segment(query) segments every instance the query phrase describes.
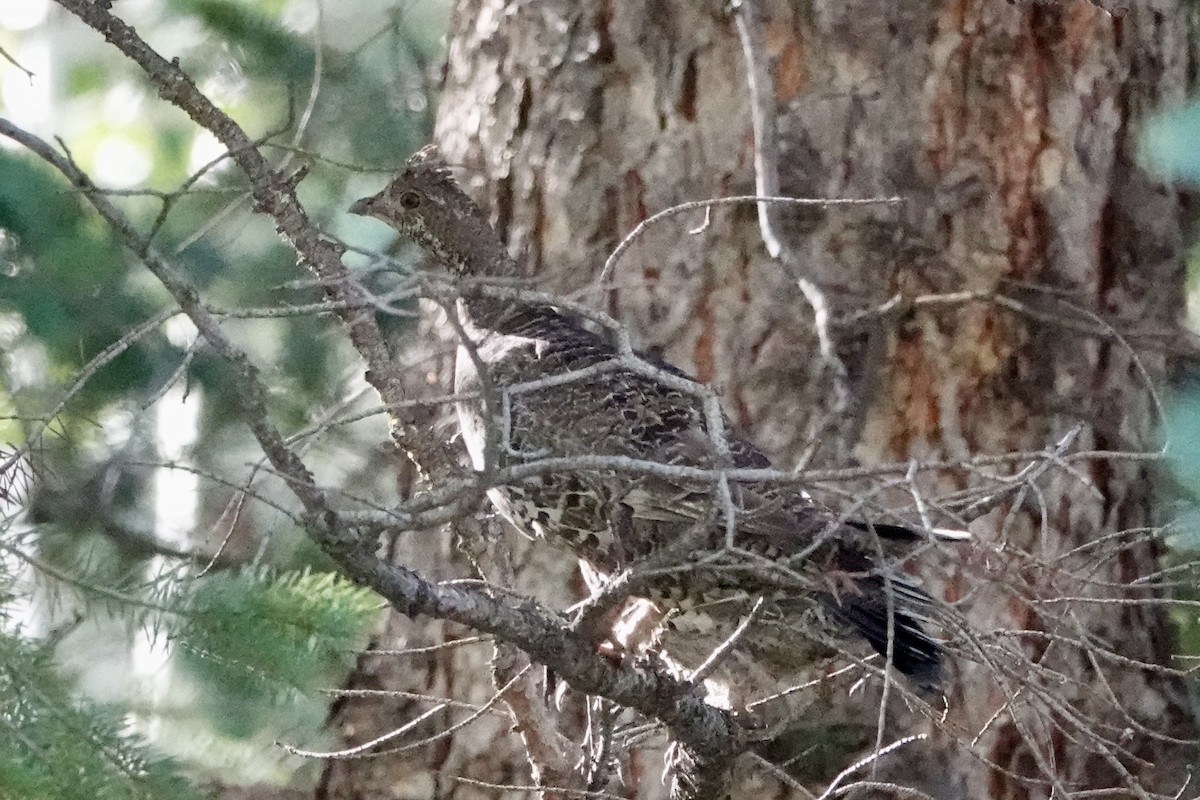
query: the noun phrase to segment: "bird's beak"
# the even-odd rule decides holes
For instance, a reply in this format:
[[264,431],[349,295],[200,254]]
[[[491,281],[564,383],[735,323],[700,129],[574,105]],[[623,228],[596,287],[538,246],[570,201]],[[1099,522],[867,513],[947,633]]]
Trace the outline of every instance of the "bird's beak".
[[350,213],[365,216],[374,216],[376,208],[376,203],[381,195],[378,194],[357,200],[349,209]]

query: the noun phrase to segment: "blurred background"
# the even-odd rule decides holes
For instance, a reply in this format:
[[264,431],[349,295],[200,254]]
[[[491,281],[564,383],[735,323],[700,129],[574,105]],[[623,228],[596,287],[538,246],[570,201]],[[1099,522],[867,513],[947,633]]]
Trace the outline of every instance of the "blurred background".
[[[266,468],[234,409],[228,369],[201,342],[164,293],[62,179],[8,139],[0,145],[0,445],[6,458],[0,484],[0,703],[8,729],[0,733],[0,797],[138,797],[96,752],[128,752],[133,764],[174,755],[190,783],[310,785],[319,763],[290,756],[274,742],[319,747],[330,698],[316,690],[338,686],[381,608],[378,599],[335,578],[291,517],[291,496]],[[248,213],[250,202],[215,140],[153,94],[140,72],[101,38],[47,0],[0,2],[0,116],[64,148],[145,232],[153,230],[153,244],[222,313],[228,333],[269,369],[272,412],[322,479],[365,507],[395,499],[395,480],[378,465],[390,458],[385,421],[362,378],[360,363],[329,316],[304,309],[321,297],[267,222]],[[387,230],[345,213],[353,199],[377,190],[393,167],[429,139],[450,3],[434,0],[388,4],[365,0],[323,4],[285,0],[123,0],[118,12],[161,52],[175,55],[203,91],[255,137],[273,135],[267,158],[309,172],[300,190],[309,213],[327,231],[366,247],[386,245]],[[399,338],[413,321],[398,309],[384,320]],[[40,765],[23,745],[31,741],[57,755]],[[363,279],[386,289],[387,271]],[[160,762],[165,781],[176,769]]]
[[[206,348],[163,291],[59,176],[18,146],[0,141],[0,557],[0,765],[0,797],[120,797],[204,795],[225,786],[269,784],[307,790],[321,766],[276,744],[316,749],[333,745],[322,725],[329,713],[329,688],[340,685],[382,608],[378,598],[338,580],[298,526],[289,493],[269,472],[238,418],[226,365]],[[141,73],[106,42],[47,0],[0,2],[0,116],[67,149],[223,318],[226,331],[269,369],[272,411],[324,484],[342,493],[345,506],[371,508],[394,502],[398,489],[384,415],[362,378],[360,362],[329,315],[310,311],[321,295],[250,200],[214,140],[149,90]],[[369,251],[391,245],[385,228],[345,213],[352,200],[377,190],[395,165],[432,138],[450,0],[381,3],[376,0],[120,0],[117,12],[162,53],[174,54],[204,92],[254,136],[271,137],[265,153],[278,164],[308,171],[300,192],[310,214],[326,232]],[[1166,397],[1171,469],[1160,476],[1166,498],[1160,511],[1176,561],[1191,561],[1200,546],[1200,394],[1186,374]],[[1200,103],[1162,109],[1141,134],[1141,163],[1169,180],[1200,188]],[[350,254],[365,283],[383,295],[412,260],[401,248],[392,268],[369,271],[367,255]],[[416,308],[402,303],[380,313],[402,361]],[[1200,655],[1200,630],[1194,609],[1173,611],[1187,654]],[[1189,275],[1191,322],[1200,325],[1195,257]]]

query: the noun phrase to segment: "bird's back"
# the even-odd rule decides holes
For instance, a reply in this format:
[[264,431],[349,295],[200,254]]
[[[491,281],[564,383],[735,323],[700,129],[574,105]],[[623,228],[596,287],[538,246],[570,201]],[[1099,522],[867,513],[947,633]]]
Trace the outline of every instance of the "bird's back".
[[[462,346],[457,361],[456,393],[471,398],[458,403],[462,432],[477,468],[483,468],[488,415],[482,393],[491,391],[499,425],[493,440],[495,466],[509,466],[548,457],[613,456],[630,460],[625,467],[558,469],[494,489],[489,495],[498,509],[518,530],[566,548],[607,575],[654,556],[661,572],[643,592],[661,605],[686,612],[673,624],[666,643],[698,654],[720,642],[759,596],[770,602],[761,610],[757,633],[746,644],[772,660],[806,662],[852,630],[886,654],[890,629],[894,664],[921,684],[935,684],[940,676],[940,647],[922,631],[918,618],[930,601],[920,589],[883,567],[871,527],[844,519],[813,501],[798,485],[730,485],[737,532],[728,550],[725,508],[713,481],[657,474],[652,465],[716,469],[721,463],[698,397],[625,365],[613,345],[572,318],[545,307],[514,310],[502,330],[476,330],[474,343]],[[770,468],[768,457],[744,439],[732,435],[727,440],[733,468]],[[647,363],[671,376],[686,377],[678,369],[650,358]],[[881,525],[888,536],[912,536],[905,529]],[[661,555],[673,550],[665,565]]]
[[[765,600],[760,623],[746,635],[745,647],[763,653],[804,653],[801,636],[824,642],[856,632],[918,683],[936,684],[941,672],[941,650],[919,624],[931,601],[920,589],[887,567],[883,546],[889,539],[908,545],[920,539],[904,527],[849,520],[813,502],[796,484],[728,482],[729,492],[719,491],[712,474],[684,476],[676,468],[769,467],[769,460],[751,444],[735,436],[719,441],[710,432],[700,399],[681,382],[681,371],[649,358],[655,369],[633,368],[607,338],[546,302],[505,299],[473,287],[482,281],[521,274],[484,212],[459,187],[432,148],[416,153],[383,192],[356,202],[352,211],[381,219],[420,245],[452,278],[465,279],[458,311],[469,341],[459,351],[457,385],[462,433],[477,467],[490,469],[555,458],[556,468],[497,486],[489,493],[500,512],[520,530],[566,546],[601,572],[656,564],[645,592],[670,609],[705,608],[711,611],[692,620],[738,619],[757,597]],[[592,456],[616,457],[625,463],[582,463]]]

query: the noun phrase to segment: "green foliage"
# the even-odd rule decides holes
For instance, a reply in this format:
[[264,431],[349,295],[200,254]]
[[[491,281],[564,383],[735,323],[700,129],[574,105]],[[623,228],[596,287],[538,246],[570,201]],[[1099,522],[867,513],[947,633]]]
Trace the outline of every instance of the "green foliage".
[[[62,647],[10,638],[0,642],[5,727],[0,753],[0,798],[187,797],[137,741],[119,738],[119,715],[81,700],[86,691],[156,721],[153,745],[225,783],[293,780],[296,768],[272,742],[319,739],[329,699],[316,689],[339,685],[379,601],[370,594],[317,571],[330,565],[288,515],[296,501],[266,469],[236,401],[236,372],[184,326],[151,329],[80,385],[72,383],[91,360],[173,303],[135,255],[120,245],[86,200],[28,152],[0,149],[0,417],[0,448],[29,443],[35,454],[21,492],[26,512],[19,532],[0,505],[0,578],[15,549],[29,556],[21,568],[36,573],[37,615],[27,611],[28,583],[16,591],[0,579],[0,620],[14,628],[70,629]],[[218,313],[223,330],[248,352],[263,374],[271,420],[288,435],[378,400],[359,397],[361,367],[328,314],[255,317],[255,309],[307,306],[323,295],[267,220],[252,213],[243,177],[189,118],[163,101],[138,69],[101,38],[65,22],[60,10],[31,32],[0,29],[0,48],[17,62],[48,52],[52,69],[36,75],[47,113],[30,122],[11,101],[5,115],[51,140],[60,135],[73,160],[101,186],[160,255]],[[299,189],[307,211],[332,236],[358,227],[345,209],[429,137],[433,120],[432,65],[441,49],[448,2],[384,5],[368,0],[347,0],[312,15],[287,0],[170,0],[115,10],[167,57],[176,57],[202,89],[254,137],[264,137],[263,155],[287,171],[308,167]],[[362,470],[364,455],[387,435],[379,418],[296,438],[296,447],[335,495],[375,503],[390,501],[394,486],[376,470]],[[169,636],[172,656],[151,697],[122,675],[131,651],[148,633]],[[164,473],[199,475],[192,537],[163,531]],[[180,397],[166,388],[184,389],[199,406],[194,436],[174,450],[164,447],[163,421]],[[191,560],[170,555],[174,549],[204,553],[233,525],[221,572],[195,580]],[[0,58],[0,89],[30,80]],[[16,675],[44,692],[11,699]],[[128,790],[119,786],[121,764],[136,768]],[[53,407],[57,412],[44,432],[38,424]],[[401,338],[410,321],[393,316]]]
[[1165,434],[1168,444],[1167,452],[1168,462],[1179,485],[1194,497],[1200,497],[1200,391],[1181,391],[1172,396],[1166,404]]
[[[1173,592],[1180,600],[1193,603],[1200,600],[1200,589],[1187,583],[1188,576],[1195,578],[1195,558],[1200,549],[1200,388],[1194,385],[1181,388],[1165,400],[1164,432],[1167,442],[1167,460],[1170,482],[1162,487],[1165,495],[1174,495],[1176,499],[1167,531],[1168,556],[1164,568],[1188,571],[1173,574],[1173,579],[1182,582]],[[1180,655],[1194,657],[1200,655],[1200,619],[1195,610],[1181,605],[1169,610],[1178,638],[1177,651]]]
[[277,18],[243,2],[230,2],[226,0],[176,0],[175,4],[181,11],[195,15],[216,38],[227,46],[240,48],[246,56],[242,61],[252,77],[301,81],[311,77],[315,61],[315,52],[310,44],[282,27]]
[[1185,105],[1159,114],[1148,122],[1142,133],[1139,145],[1139,155],[1146,166],[1169,180],[1176,180],[1200,187],[1200,147],[1196,146],[1200,139],[1200,100]]
[[192,789],[173,762],[154,755],[137,737],[123,732],[126,727],[120,712],[74,701],[64,680],[57,674],[48,653],[10,635],[0,634],[0,753],[0,798],[52,800],[158,800],[162,798],[197,798],[202,795]]
[[303,572],[273,576],[259,569],[202,578],[186,585],[183,623],[172,635],[181,645],[179,663],[207,687],[212,698],[207,705],[212,723],[227,735],[245,738],[312,689],[333,684],[345,673],[368,625],[375,619],[380,603],[379,597],[333,574]]
[[[17,257],[0,281],[0,312],[19,312],[29,334],[46,348],[53,361],[75,370],[120,338],[133,325],[150,317],[157,309],[146,298],[124,290],[131,264],[111,238],[84,209],[82,199],[70,191],[65,182],[25,154],[18,156],[0,150],[0,228],[11,241]],[[161,335],[150,335],[135,343],[85,386],[78,399],[85,413],[130,391],[131,387],[145,388],[179,356]]]

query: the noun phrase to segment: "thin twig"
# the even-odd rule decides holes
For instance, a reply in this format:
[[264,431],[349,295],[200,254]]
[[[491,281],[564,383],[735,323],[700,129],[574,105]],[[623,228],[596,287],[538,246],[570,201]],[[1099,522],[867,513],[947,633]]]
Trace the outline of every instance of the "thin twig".
[[[431,614],[501,636],[521,647],[584,692],[604,695],[664,721],[696,751],[712,759],[727,759],[741,748],[735,726],[728,714],[705,704],[699,692],[653,669],[609,664],[540,607],[525,605],[516,608],[476,590],[434,585],[415,572],[397,564],[382,563],[327,504],[325,494],[268,419],[259,375],[244,353],[231,344],[191,287],[179,280],[81,171],[42,141],[4,121],[0,133],[24,144],[58,169],[85,193],[122,239],[130,244],[218,353],[235,365],[245,418],[270,461],[305,508],[308,529],[352,578],[370,585],[407,615]],[[204,96],[178,65],[163,59],[105,5],[82,0],[56,0],[63,7],[100,33],[142,68],[164,98],[180,107],[221,140],[249,180],[258,208],[271,216],[280,232],[316,274],[330,299],[340,304],[360,299],[340,260],[341,248],[321,236],[297,201],[293,183],[269,165],[240,128]],[[352,342],[369,365],[368,378],[389,406],[406,401],[402,378],[390,369],[390,353],[371,315],[344,310],[339,312]]]
[[705,680],[718,667],[737,645],[744,634],[755,622],[764,604],[764,598],[759,596],[748,614],[744,617],[736,628],[718,647],[714,649],[701,665],[696,668],[689,677],[690,682],[699,683]]
[[[753,195],[741,195],[688,201],[671,206],[652,215],[639,223],[611,252],[595,282],[597,286],[606,285],[622,256],[650,227],[671,217],[701,209],[707,210],[717,207],[755,203],[761,206],[779,205],[828,207],[891,204],[903,202],[903,198],[897,197],[861,198],[801,198],[761,192]],[[693,229],[692,233],[700,232]]]

